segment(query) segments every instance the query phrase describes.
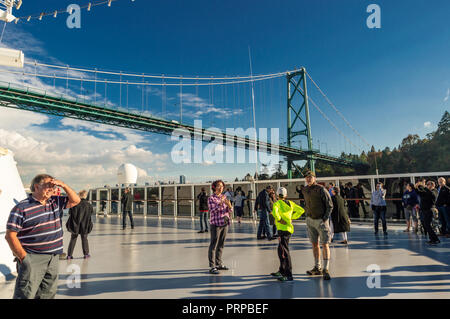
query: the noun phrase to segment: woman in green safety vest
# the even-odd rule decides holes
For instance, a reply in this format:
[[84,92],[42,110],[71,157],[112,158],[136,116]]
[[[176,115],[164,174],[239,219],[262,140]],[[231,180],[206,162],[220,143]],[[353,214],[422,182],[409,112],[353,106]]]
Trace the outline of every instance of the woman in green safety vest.
[[279,200],[274,203],[272,212],[278,231],[279,238],[278,254],[280,261],[280,267],[277,273],[271,273],[271,275],[275,277],[280,281],[293,281],[291,259],[288,246],[290,237],[294,230],[292,219],[298,219],[305,211],[303,208],[291,201],[286,199],[287,195],[287,189],[281,186],[277,191]]

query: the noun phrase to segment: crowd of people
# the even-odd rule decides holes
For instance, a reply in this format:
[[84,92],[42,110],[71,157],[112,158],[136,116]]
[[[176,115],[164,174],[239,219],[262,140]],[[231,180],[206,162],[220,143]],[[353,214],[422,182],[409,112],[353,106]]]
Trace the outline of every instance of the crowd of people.
[[[327,185],[317,181],[314,172],[308,171],[305,176],[306,185],[296,186],[296,190],[299,195],[300,205],[287,200],[287,188],[279,187],[276,192],[270,184],[260,191],[255,199],[254,212],[258,216],[259,222],[256,236],[257,240],[266,239],[270,241],[278,238],[279,243],[278,250],[281,268],[272,274],[281,281],[292,280],[292,267],[289,252],[289,239],[293,232],[292,219],[298,219],[305,211],[308,236],[311,241],[315,265],[307,274],[311,276],[322,276],[326,280],[330,280],[329,265],[330,253],[329,246],[339,234],[342,238],[339,244],[349,245],[348,233],[351,225],[351,217],[360,218],[359,207],[361,207],[363,216],[367,218],[366,201],[370,201],[373,218],[374,235],[378,235],[380,218],[384,237],[388,235],[387,222],[387,191],[382,182],[377,182],[370,199],[366,198],[362,184],[358,183],[355,187],[349,182],[338,187],[331,183]],[[406,232],[412,229],[417,233],[420,225],[425,236],[429,237],[428,244],[435,245],[441,243],[432,225],[438,216],[440,223],[439,236],[450,237],[450,189],[446,184],[445,178],[438,178],[438,189],[433,181],[423,179],[415,184],[405,183],[405,190],[400,199],[402,208],[405,212]],[[205,216],[209,210],[211,227],[218,229],[212,234],[209,252],[210,273],[216,274],[229,268],[223,265],[221,257],[226,235],[225,229],[230,222],[233,208],[239,224],[243,213],[244,201],[250,202],[251,196],[246,197],[240,186],[235,193],[229,188],[225,189],[225,184],[220,180],[213,183],[214,196],[208,197],[204,188],[199,196],[201,211],[200,220],[206,220]],[[321,257],[320,244],[322,248],[323,260]],[[394,198],[394,205],[400,198]],[[203,228],[201,221],[201,233]]]
[[[66,259],[73,259],[73,253],[78,236],[81,237],[84,258],[90,258],[88,236],[93,227],[91,216],[94,210],[87,199],[87,191],[76,192],[63,182],[45,174],[39,174],[32,180],[28,197],[17,204],[10,213],[7,223],[6,239],[17,262],[18,275],[13,298],[54,298],[57,289],[58,261],[63,254],[63,237],[62,218],[64,209],[69,209],[69,216],[66,226],[71,235]],[[314,267],[306,272],[309,276],[322,276],[324,280],[330,280],[330,244],[339,233],[342,237],[341,243],[347,245],[351,222],[350,218],[359,216],[359,207],[363,207],[363,213],[366,217],[364,192],[361,183],[353,187],[352,182],[338,188],[332,182],[327,185],[317,182],[315,172],[309,171],[305,174],[305,185],[296,186],[300,201],[299,205],[288,199],[287,188],[279,187],[276,191],[269,185],[256,196],[254,210],[259,219],[256,239],[278,240],[279,269],[270,274],[280,281],[292,281],[292,262],[289,250],[289,241],[294,231],[293,220],[306,214],[306,227],[314,258]],[[224,181],[218,180],[211,184],[212,195],[208,195],[204,187],[198,195],[200,223],[200,233],[210,232],[210,244],[208,250],[209,272],[214,275],[229,268],[223,263],[222,255],[229,226],[234,213],[237,223],[241,223],[245,205],[251,211],[250,201],[253,197],[250,190],[247,196],[240,186],[233,192],[230,188],[226,189]],[[450,189],[446,184],[445,178],[440,177],[436,186],[435,181],[422,179],[415,184],[405,182],[400,204],[405,213],[406,227],[405,232],[418,232],[420,227],[429,238],[428,244],[435,245],[440,243],[439,236],[450,237]],[[378,235],[379,219],[382,223],[383,234],[387,236],[386,207],[386,190],[382,182],[378,182],[370,200],[374,218],[374,232]],[[134,228],[132,208],[133,199],[129,188],[126,188],[121,199],[123,215],[122,228],[126,229],[126,217],[130,219],[131,228]],[[440,226],[438,235],[434,226],[437,219]],[[59,187],[63,189],[66,195],[60,196]]]

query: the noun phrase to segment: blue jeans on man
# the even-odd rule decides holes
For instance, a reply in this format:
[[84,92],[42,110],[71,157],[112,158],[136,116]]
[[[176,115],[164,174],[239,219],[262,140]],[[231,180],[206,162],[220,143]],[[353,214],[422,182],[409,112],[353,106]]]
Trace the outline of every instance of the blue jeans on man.
[[441,229],[441,233],[445,235],[450,234],[450,207],[446,206],[440,206],[438,207],[437,207],[439,214],[439,218],[442,226]]
[[383,230],[384,233],[387,233],[386,213],[386,206],[375,206],[373,211],[374,215],[374,223],[375,233],[378,233],[378,226],[380,217],[381,217]]
[[269,240],[273,238],[272,230],[270,226],[269,217],[269,212],[265,210],[258,210],[258,215],[260,219],[260,220],[257,233],[257,238],[265,238],[261,235],[266,235],[266,236]]
[[123,219],[122,228],[125,229],[126,227],[126,220],[128,214],[130,220],[131,228],[134,229],[134,223],[133,216],[131,210],[124,210],[123,213]]
[[208,232],[208,212],[206,211],[199,213],[200,217],[200,231]]

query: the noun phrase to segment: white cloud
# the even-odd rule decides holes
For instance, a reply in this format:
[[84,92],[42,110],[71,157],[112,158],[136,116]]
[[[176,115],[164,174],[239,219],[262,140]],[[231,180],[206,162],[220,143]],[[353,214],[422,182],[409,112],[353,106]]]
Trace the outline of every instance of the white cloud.
[[448,88],[447,91],[446,96],[444,98],[443,102],[445,102],[449,99],[450,95],[450,88]]
[[426,121],[425,123],[424,121],[424,127],[426,128],[430,128],[432,124],[431,123],[430,121]]

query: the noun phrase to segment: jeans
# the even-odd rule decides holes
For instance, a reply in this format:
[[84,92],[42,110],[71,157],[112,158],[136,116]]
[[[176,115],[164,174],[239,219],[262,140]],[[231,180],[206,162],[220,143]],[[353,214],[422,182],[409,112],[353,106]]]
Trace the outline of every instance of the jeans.
[[[75,247],[78,235],[79,234],[71,234],[71,239],[68,247],[68,251],[67,255],[69,256],[73,256],[73,252]],[[86,234],[80,234],[82,242],[82,248],[84,256],[89,254],[89,248],[87,236],[89,236]]]
[[386,232],[387,230],[386,217],[386,206],[375,206],[375,208],[373,212],[374,214],[374,226],[376,234],[378,231],[378,227],[380,216],[382,221],[383,232]]
[[[208,212],[200,212],[200,229],[201,231],[205,230],[208,231],[208,221],[207,223],[208,216]],[[204,223],[204,227],[203,225]]]
[[441,233],[444,234],[450,234],[450,207],[442,206],[437,207],[437,208],[439,212],[439,218],[442,226],[441,229]]
[[258,228],[257,235],[258,238],[262,237],[262,235],[266,235],[268,239],[271,239],[273,235],[272,232],[269,221],[269,216],[267,211],[263,210],[259,210],[258,213],[260,220]]
[[126,218],[128,214],[130,220],[131,226],[133,229],[134,227],[134,223],[132,213],[131,211],[124,211],[123,214],[123,228],[127,227],[126,226]]
[[228,229],[228,226],[222,226],[210,225],[211,230],[210,235],[211,233],[211,239],[208,252],[209,267],[213,268],[215,267],[219,267],[223,265],[222,258],[222,253]]

